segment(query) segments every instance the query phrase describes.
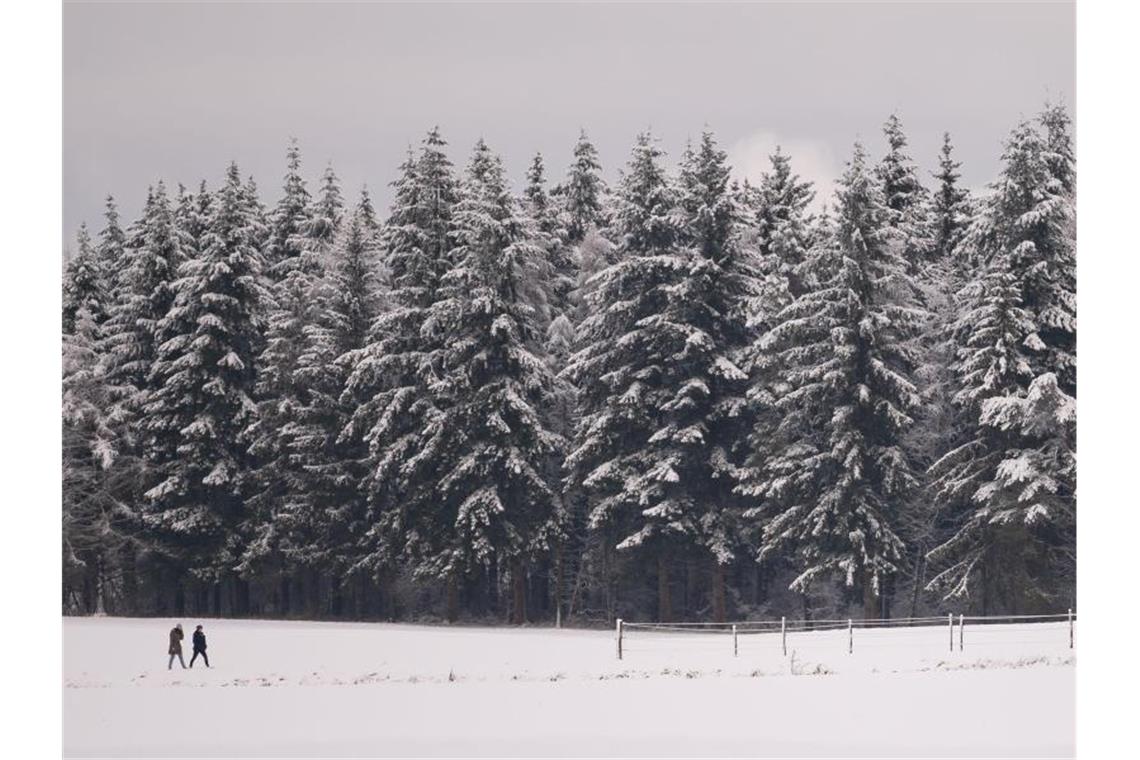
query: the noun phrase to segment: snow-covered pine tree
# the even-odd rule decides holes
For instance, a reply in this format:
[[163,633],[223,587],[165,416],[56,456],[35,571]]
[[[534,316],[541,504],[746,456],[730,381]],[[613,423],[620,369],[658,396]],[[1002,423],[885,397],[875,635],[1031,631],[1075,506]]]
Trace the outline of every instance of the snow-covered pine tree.
[[364,575],[349,573],[357,559],[357,549],[367,527],[366,470],[367,447],[360,438],[344,434],[356,407],[350,394],[345,394],[353,355],[367,345],[369,330],[383,304],[380,261],[373,212],[368,194],[363,192],[359,203],[342,225],[335,244],[328,253],[324,272],[313,291],[317,319],[305,327],[305,347],[293,376],[305,390],[305,398],[290,432],[289,455],[298,469],[298,489],[277,519],[277,528],[298,564],[321,569],[333,580],[333,612],[341,603],[341,580]]
[[72,334],[75,329],[77,312],[82,309],[86,310],[91,319],[97,324],[102,324],[107,315],[107,306],[110,296],[105,289],[105,282],[98,258],[85,223],[80,226],[76,239],[77,247],[75,255],[66,263],[64,275],[62,305],[62,328],[64,334]]
[[175,210],[175,221],[181,245],[186,259],[199,257],[204,249],[203,238],[208,230],[211,213],[212,195],[208,189],[206,183],[202,181],[197,192],[191,192],[180,184]]
[[1072,120],[1067,108],[1062,104],[1056,103],[1047,105],[1037,119],[1044,129],[1048,154],[1047,158],[1054,176],[1060,184],[1062,194],[1075,198],[1076,189],[1075,158],[1072,133]]
[[[1008,255],[999,255],[988,263],[983,280],[966,285],[961,294],[962,312],[952,327],[953,336],[959,346],[954,368],[958,381],[954,401],[964,422],[962,438],[930,468],[933,491],[938,502],[951,510],[950,524],[954,532],[949,541],[930,552],[930,560],[945,566],[932,581],[929,588],[943,590],[948,596],[969,595],[969,585],[976,573],[988,567],[990,579],[997,577],[1003,554],[1013,559],[1019,552],[1000,541],[980,540],[990,513],[988,506],[972,507],[980,485],[992,480],[1003,454],[1005,436],[999,430],[979,425],[982,404],[988,399],[1015,396],[1026,388],[1033,377],[1024,346],[1038,341],[1031,315],[1022,308],[1020,289]],[[983,590],[983,608],[989,608],[989,596]]]
[[295,411],[284,432],[283,445],[295,485],[273,517],[272,527],[292,564],[325,575],[331,583],[331,612],[340,614],[343,600],[343,584],[357,558],[356,549],[365,531],[366,502],[361,483],[368,481],[364,461],[368,452],[362,440],[342,435],[356,406],[343,394],[349,377],[351,352],[365,348],[369,328],[381,307],[380,276],[374,231],[367,229],[373,214],[366,194],[351,215],[342,222],[334,244],[324,255],[324,268],[309,294],[315,305],[313,319],[303,326],[303,347],[293,372],[293,384],[299,391]]
[[559,188],[559,198],[562,209],[562,226],[565,230],[567,245],[578,246],[592,229],[605,227],[605,201],[606,187],[601,175],[601,166],[596,149],[583,128],[573,150],[573,162],[567,172],[566,180]]
[[[536,154],[527,173],[527,184],[524,192],[527,212],[535,223],[535,240],[546,252],[546,298],[548,307],[545,322],[544,347],[546,357],[556,375],[563,369],[576,341],[575,324],[579,270],[571,248],[566,242],[566,231],[562,229],[554,200],[547,194],[544,162],[541,154]],[[557,496],[562,517],[561,530],[555,535],[553,592],[555,608],[556,626],[561,624],[564,601],[568,550],[573,552],[579,549],[585,532],[582,519],[569,519],[572,512],[576,518],[582,516],[569,505],[580,502],[579,494],[560,488]],[[558,377],[555,392],[549,397],[548,421],[552,430],[565,439],[572,437],[576,413],[573,385]],[[562,463],[560,458],[550,462],[549,482],[557,482],[562,477]]]
[[[121,260],[128,243],[128,235],[121,227],[119,213],[113,196],[109,195],[105,199],[104,226],[100,232],[97,253],[100,269],[105,282],[104,289],[114,300],[121,288],[119,277],[123,270]],[[136,225],[140,230],[142,225]]]
[[986,263],[1001,255],[1009,256],[1011,268],[1022,287],[1022,304],[1033,320],[1041,343],[1032,353],[1031,362],[1035,375],[1054,372],[1064,393],[1076,395],[1075,215],[1074,197],[1065,187],[1064,139],[1061,135],[1043,136],[1034,123],[1024,122],[1014,129],[1003,152],[1004,168],[962,243],[966,255],[976,262]]
[[[255,410],[253,399],[256,351],[261,327],[260,309],[265,297],[260,282],[262,261],[253,241],[256,230],[247,186],[243,186],[236,164],[230,164],[224,184],[213,199],[209,227],[202,237],[203,252],[180,266],[173,306],[159,325],[161,341],[149,381],[158,389],[145,404],[147,449],[158,477],[147,493],[147,521],[169,550],[199,581],[213,586],[213,611],[222,610],[221,582],[238,592],[232,572],[242,552],[242,537],[238,529],[246,513],[239,485],[250,464],[244,433]],[[240,609],[241,594],[227,601]]]
[[[763,175],[759,186],[752,192],[745,191],[745,198],[751,198],[760,257],[773,274],[786,280],[787,298],[798,296],[806,289],[802,267],[813,244],[812,228],[813,222],[809,207],[816,195],[810,182],[802,181],[792,170],[790,157],[778,147],[770,157],[771,169]],[[789,301],[770,305],[781,309]]]
[[434,456],[438,474],[432,511],[420,513],[429,520],[410,527],[421,535],[416,560],[419,574],[440,579],[477,577],[497,567],[509,569],[513,583],[512,622],[526,622],[526,574],[529,561],[550,555],[550,533],[558,529],[557,499],[550,477],[550,462],[562,446],[562,438],[550,429],[546,409],[556,388],[555,378],[542,352],[542,313],[545,288],[539,274],[546,269],[545,252],[537,243],[535,225],[507,187],[501,162],[480,138],[465,173],[460,200],[453,212],[454,265],[440,280],[440,298],[431,307],[430,323],[447,338],[440,353],[440,376],[432,391],[446,402],[428,433],[442,441]]
[[934,228],[934,255],[937,260],[959,264],[954,258],[955,249],[961,240],[970,221],[969,210],[969,192],[959,186],[960,174],[958,170],[961,164],[953,159],[953,147],[950,135],[947,131],[943,136],[943,142],[939,158],[939,170],[933,175],[938,182],[938,188],[933,195],[930,210],[932,224]]
[[673,485],[681,480],[672,460],[660,459],[649,449],[650,439],[664,422],[663,410],[680,388],[667,382],[674,355],[683,351],[686,332],[667,321],[672,289],[682,280],[691,260],[681,248],[675,193],[662,166],[662,152],[648,133],[640,134],[614,200],[610,232],[616,242],[616,262],[595,275],[588,297],[588,314],[579,327],[582,347],[575,352],[563,374],[578,386],[581,412],[572,449],[565,460],[571,484],[588,492],[592,502],[588,523],[591,530],[603,536],[603,551],[608,553],[615,542],[625,549],[637,549],[658,562],[658,618],[666,622],[673,617],[668,565],[682,549],[691,550],[700,536],[699,518],[686,497],[675,495]]
[[948,514],[949,538],[929,553],[930,561],[943,570],[928,585],[948,595],[970,597],[972,584],[981,585],[981,608],[988,612],[995,603],[1008,609],[1045,608],[1071,593],[1075,551],[1075,469],[1073,462],[1075,399],[1075,228],[1071,193],[1065,188],[1065,139],[1026,122],[1014,129],[1003,155],[1004,169],[961,244],[969,258],[985,266],[985,288],[967,287],[963,297],[970,305],[960,321],[959,397],[967,425],[961,442],[931,468]]
[[[345,434],[367,443],[369,480],[362,485],[368,495],[370,528],[359,546],[359,570],[376,575],[400,561],[422,556],[421,546],[434,538],[421,532],[435,509],[435,458],[446,443],[433,431],[439,412],[434,386],[442,343],[448,339],[429,320],[431,307],[439,297],[439,280],[450,267],[452,214],[458,199],[458,188],[439,128],[431,129],[417,157],[408,156],[394,185],[396,193],[383,235],[391,281],[390,308],[379,315],[370,329],[367,346],[349,355],[352,368],[345,395],[356,408]],[[448,617],[454,619],[458,614],[458,586],[448,582]]]
[[121,498],[122,491],[138,476],[137,468],[124,466],[119,460],[123,453],[122,428],[112,419],[113,397],[103,370],[104,364],[99,348],[101,327],[84,304],[75,310],[73,330],[63,335],[62,462],[62,508],[63,568],[65,588],[82,589],[78,596],[66,602],[74,611],[101,614],[107,612],[110,580],[122,558],[121,553],[131,541],[133,516],[130,504]]
[[819,578],[838,575],[846,587],[861,589],[866,617],[879,617],[883,583],[896,572],[905,547],[895,531],[896,507],[917,481],[900,442],[921,399],[911,378],[916,359],[911,342],[926,315],[917,305],[917,288],[907,273],[908,265],[881,191],[867,169],[865,152],[859,144],[838,187],[834,237],[818,245],[811,255],[833,259],[830,278],[798,298],[780,314],[778,323],[761,340],[761,348],[783,367],[773,403],[781,417],[774,428],[757,429],[749,477],[741,490],[762,503],[748,514],[764,518],[760,561],[793,551],[801,570],[790,586],[803,591]]
[[[560,226],[557,210],[547,192],[544,163],[541,154],[536,154],[527,172],[524,194],[527,205],[527,212],[534,221],[539,242],[547,252],[546,259],[550,270],[548,287],[549,303],[549,314],[546,322],[552,325],[562,317],[568,318],[572,313],[572,293],[576,285],[577,269],[569,247],[562,241],[567,234]],[[554,331],[558,334],[565,331],[565,327],[561,326]]]
[[308,394],[296,376],[302,354],[306,351],[306,328],[318,319],[314,290],[321,273],[327,230],[324,224],[314,224],[315,212],[308,207],[309,197],[300,173],[300,154],[294,142],[288,150],[282,197],[273,214],[267,247],[275,262],[269,273],[265,343],[259,354],[256,393],[258,410],[245,434],[257,464],[249,479],[248,523],[245,530],[251,537],[241,564],[242,572],[268,574],[300,568],[308,571],[308,612],[319,613],[313,565],[297,562],[302,552],[293,551],[284,537],[281,514],[302,508],[304,486],[300,467],[292,456],[292,439]]
[[910,156],[905,151],[907,139],[897,114],[892,114],[884,125],[883,131],[888,143],[888,151],[875,169],[887,210],[887,223],[899,232],[912,273],[920,270],[922,266],[933,254],[932,231],[929,227],[928,211],[929,193],[921,183],[918,170]]
[[121,293],[115,303],[104,331],[109,380],[127,393],[128,404],[136,410],[143,401],[141,395],[152,389],[147,380],[158,349],[158,328],[174,301],[173,285],[183,258],[182,245],[164,183],[160,181],[152,193],[145,208],[138,239],[124,249],[119,260]]
[[322,183],[318,199],[313,206],[311,218],[306,231],[306,236],[312,248],[322,257],[330,250],[339,230],[344,213],[344,203],[338,178],[330,162],[322,175]]
[[727,157],[708,130],[704,132],[696,149],[687,150],[681,162],[677,194],[681,239],[688,260],[678,282],[668,290],[668,304],[660,316],[658,344],[674,351],[663,364],[662,385],[669,398],[660,408],[661,418],[646,447],[651,457],[670,468],[680,479],[674,483],[666,479],[661,486],[666,501],[676,501],[698,516],[699,543],[713,560],[712,606],[714,619],[723,623],[726,616],[725,573],[739,550],[738,519],[741,501],[734,493],[735,462],[740,461],[746,435],[748,374],[739,367],[753,338],[748,322],[754,303],[765,291],[758,253],[745,236],[744,211],[738,203],[739,191],[730,187]]
[[304,245],[304,239],[310,223],[311,212],[310,208],[311,198],[300,170],[301,163],[300,150],[296,140],[291,138],[287,153],[287,169],[283,185],[283,194],[275,207],[270,220],[270,233],[265,255],[266,273],[272,281],[279,281],[284,278],[294,263],[301,255]]

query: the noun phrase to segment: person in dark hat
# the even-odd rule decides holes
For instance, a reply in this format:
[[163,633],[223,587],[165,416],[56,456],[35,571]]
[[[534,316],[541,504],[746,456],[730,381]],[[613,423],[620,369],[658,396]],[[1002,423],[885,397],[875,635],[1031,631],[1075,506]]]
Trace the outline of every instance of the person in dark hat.
[[207,644],[205,635],[203,631],[203,626],[198,624],[192,637],[193,653],[190,663],[191,669],[196,659],[201,655],[206,667],[210,668],[208,657],[206,653]]

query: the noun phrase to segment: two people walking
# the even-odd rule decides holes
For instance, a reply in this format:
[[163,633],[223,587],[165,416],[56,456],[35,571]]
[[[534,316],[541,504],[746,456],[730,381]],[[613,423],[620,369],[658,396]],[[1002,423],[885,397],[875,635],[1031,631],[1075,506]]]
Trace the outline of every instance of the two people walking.
[[[184,670],[187,666],[182,656],[182,640],[184,636],[182,626],[179,622],[170,632],[168,653],[169,655],[168,670],[172,668],[176,656]],[[200,654],[206,666],[210,668],[206,652],[207,644],[202,625],[198,625],[192,637],[193,653],[189,667],[193,667],[194,662]]]

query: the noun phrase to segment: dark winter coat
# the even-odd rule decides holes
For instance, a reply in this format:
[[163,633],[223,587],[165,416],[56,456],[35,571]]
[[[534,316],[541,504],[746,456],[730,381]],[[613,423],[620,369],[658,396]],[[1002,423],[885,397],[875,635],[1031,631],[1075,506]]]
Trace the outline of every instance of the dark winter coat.
[[207,647],[205,634],[201,631],[195,631],[192,637],[193,645],[193,650],[196,652],[204,652]]
[[183,638],[183,632],[180,628],[175,628],[170,631],[168,655],[182,654],[182,647],[181,643]]

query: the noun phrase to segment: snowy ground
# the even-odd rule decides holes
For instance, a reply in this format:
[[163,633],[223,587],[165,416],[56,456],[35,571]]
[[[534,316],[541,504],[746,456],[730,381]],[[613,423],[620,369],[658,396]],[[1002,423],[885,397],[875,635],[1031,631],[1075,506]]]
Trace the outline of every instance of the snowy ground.
[[1070,757],[1074,755],[1075,658],[1069,648],[1067,623],[966,627],[965,650],[950,652],[948,627],[854,631],[854,653],[848,654],[847,631],[790,634],[788,657],[782,655],[779,634],[741,636],[735,658],[730,635],[626,632],[623,661],[617,661],[612,632],[258,621],[183,620],[188,662],[190,632],[201,621],[209,637],[212,668],[166,671],[167,632],[176,621],[104,618],[64,620],[65,754],[69,756],[617,756]]

